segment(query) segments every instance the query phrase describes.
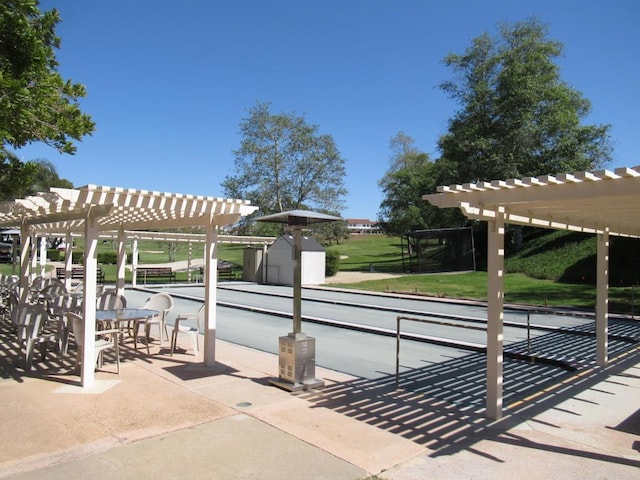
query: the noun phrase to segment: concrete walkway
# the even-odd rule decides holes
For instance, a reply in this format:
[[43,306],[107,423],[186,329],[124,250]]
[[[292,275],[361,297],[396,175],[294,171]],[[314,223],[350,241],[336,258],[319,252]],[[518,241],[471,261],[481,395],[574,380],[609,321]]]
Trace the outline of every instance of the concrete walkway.
[[0,452],[0,478],[33,479],[105,478],[134,479],[206,478],[225,479],[311,479],[354,480],[374,475],[384,479],[525,478],[529,479],[640,478],[640,347],[635,348],[606,369],[585,370],[557,386],[524,401],[498,422],[489,422],[479,413],[459,408],[440,399],[429,398],[406,391],[395,391],[389,385],[317,368],[315,373],[327,383],[322,390],[292,394],[272,386],[267,381],[277,373],[278,359],[273,355],[224,342],[217,341],[217,367],[205,368],[199,358],[184,350],[172,357],[154,341],[150,357],[125,345],[120,375],[115,375],[115,365],[106,362],[91,392],[78,387],[78,377],[71,370],[71,359],[39,361],[30,375],[14,364],[18,352],[5,331],[0,352],[0,386],[2,441]]

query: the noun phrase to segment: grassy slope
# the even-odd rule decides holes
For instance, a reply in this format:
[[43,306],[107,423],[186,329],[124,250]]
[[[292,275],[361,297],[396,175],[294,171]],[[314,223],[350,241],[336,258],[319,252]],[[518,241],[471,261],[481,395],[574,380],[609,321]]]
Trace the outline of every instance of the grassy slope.
[[[596,290],[593,281],[595,274],[595,255],[596,245],[594,236],[561,232],[547,232],[533,231],[525,239],[524,249],[506,259],[505,302],[541,306],[560,306],[593,309],[595,305]],[[393,291],[442,297],[486,300],[487,277],[485,271],[443,275],[421,274],[341,286],[378,291]],[[342,260],[340,271],[367,271],[372,263],[374,270],[385,271],[394,265],[400,273],[402,262],[399,239],[391,237],[371,236],[367,237],[354,237],[335,247],[348,258]],[[634,306],[636,293],[632,287],[611,287],[610,292],[610,312],[628,313],[639,308]],[[373,252],[384,252],[379,256]]]

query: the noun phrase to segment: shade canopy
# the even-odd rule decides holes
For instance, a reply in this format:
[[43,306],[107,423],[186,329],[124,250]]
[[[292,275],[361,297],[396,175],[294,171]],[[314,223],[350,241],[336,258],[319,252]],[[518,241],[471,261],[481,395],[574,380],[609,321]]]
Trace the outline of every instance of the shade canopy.
[[608,363],[608,293],[609,271],[609,235],[640,237],[640,167],[617,169],[613,172],[605,170],[553,176],[549,175],[532,178],[504,180],[437,187],[439,193],[422,196],[437,207],[458,207],[468,218],[488,221],[487,279],[487,417],[495,419],[502,417],[503,399],[503,335],[504,272],[504,243],[505,223],[592,233],[597,236],[595,333],[596,341],[596,364],[602,367]]
[[606,170],[560,175],[473,183],[438,187],[438,193],[422,196],[426,200],[439,207],[459,207],[468,218],[484,220],[495,220],[497,208],[504,209],[504,222],[544,228],[572,230],[598,234],[608,230],[610,235],[616,235],[640,237],[640,166],[632,168],[617,168],[613,172]]
[[10,227],[19,228],[24,225],[33,226],[38,234],[43,233],[66,231],[82,231],[88,214],[97,220],[98,231],[120,230],[146,230],[168,228],[205,226],[213,224],[219,226],[235,223],[240,217],[254,212],[259,207],[251,206],[247,200],[229,199],[102,186],[88,185],[77,189],[51,188],[49,192],[40,193],[10,202],[0,203],[0,227]]
[[342,218],[313,211],[301,210],[292,210],[264,216],[257,218],[258,221],[277,223],[282,223],[291,226],[308,226],[314,224],[333,221],[340,221]]

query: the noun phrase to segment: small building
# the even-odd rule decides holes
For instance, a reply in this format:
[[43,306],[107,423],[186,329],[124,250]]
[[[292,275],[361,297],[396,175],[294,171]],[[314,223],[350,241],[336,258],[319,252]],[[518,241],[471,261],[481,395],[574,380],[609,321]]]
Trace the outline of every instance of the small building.
[[[266,269],[266,284],[285,285],[294,285],[294,237],[289,234],[285,234],[277,239],[267,250]],[[310,237],[303,236],[302,240],[301,270],[302,274],[301,285],[316,285],[325,283],[325,249],[318,241]]]
[[372,221],[368,219],[346,219],[349,234],[378,234],[382,233],[382,230],[377,222]]

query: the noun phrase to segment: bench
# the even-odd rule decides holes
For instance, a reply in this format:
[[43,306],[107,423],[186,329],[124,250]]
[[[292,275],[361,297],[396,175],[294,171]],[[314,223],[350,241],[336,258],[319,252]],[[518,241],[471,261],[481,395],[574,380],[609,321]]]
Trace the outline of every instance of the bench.
[[156,279],[160,280],[164,279],[171,283],[172,281],[176,281],[176,276],[174,272],[171,267],[137,267],[137,277],[138,279],[142,278],[144,284],[146,284],[147,280]]
[[[70,274],[72,280],[84,280],[84,267],[72,267]],[[105,278],[104,273],[99,265],[97,267],[96,280],[98,284],[104,284]],[[58,279],[63,280],[65,279],[66,269],[63,267],[56,267],[56,274]]]
[[[231,280],[235,278],[234,271],[234,265],[230,262],[219,260],[217,266],[217,272],[218,278],[225,278]],[[204,274],[204,268],[202,265],[199,270],[201,276],[205,275]]]

